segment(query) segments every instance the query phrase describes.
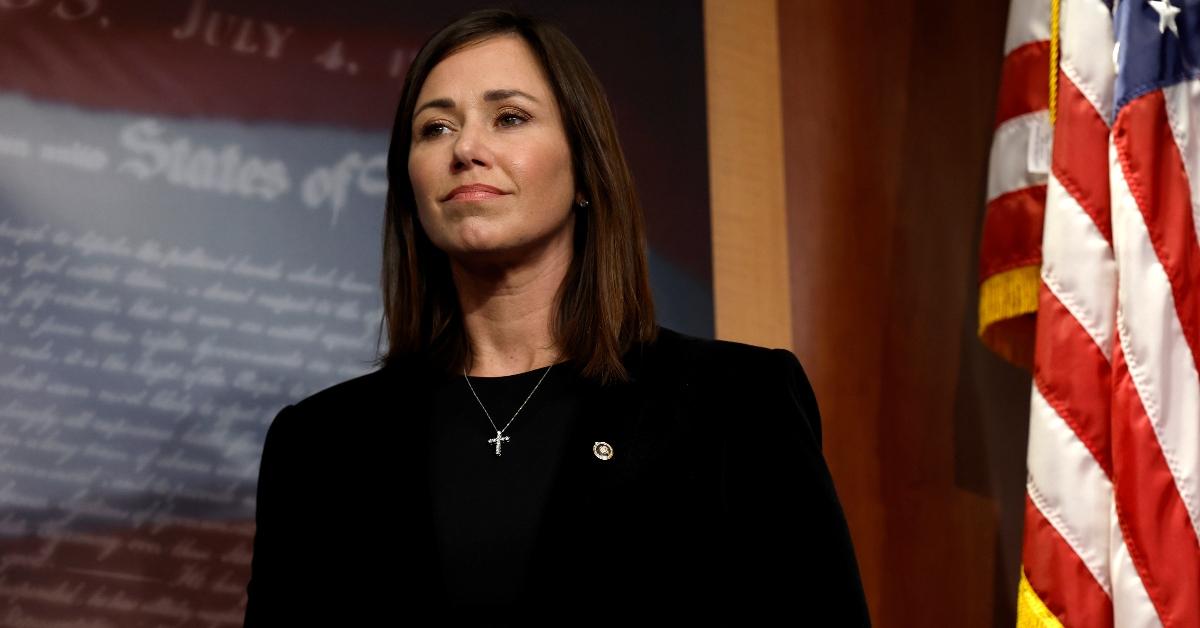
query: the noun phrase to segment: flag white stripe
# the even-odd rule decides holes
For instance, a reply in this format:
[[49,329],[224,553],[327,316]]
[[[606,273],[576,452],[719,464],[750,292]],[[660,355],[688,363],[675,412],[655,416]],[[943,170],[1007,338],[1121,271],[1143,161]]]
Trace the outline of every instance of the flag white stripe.
[[987,201],[990,202],[1001,195],[1024,188],[1046,184],[1046,174],[1029,172],[1029,153],[1031,138],[1038,133],[1049,134],[1049,119],[1047,110],[1040,110],[1009,119],[1000,125],[994,133],[989,162]]
[[1071,80],[1107,124],[1111,117],[1113,93],[1113,70],[1112,59],[1096,42],[1114,42],[1111,17],[1106,6],[1098,0],[1062,0],[1060,7],[1060,67]]
[[1007,25],[1004,52],[1006,56],[1018,47],[1032,42],[1049,40],[1050,36],[1049,26],[1050,6],[1050,0],[1014,0],[1010,5]]
[[1106,474],[1071,428],[1046,401],[1034,384],[1031,396],[1027,491],[1031,500],[1091,572],[1106,594],[1111,592],[1108,563],[1109,541],[1109,513],[1112,506],[1112,486]]
[[1110,524],[1110,571],[1111,575],[1114,628],[1161,628],[1162,624],[1156,610],[1134,565],[1124,540],[1114,502],[1109,516]]
[[[1111,362],[1116,292],[1116,266],[1109,243],[1090,217],[1052,174],[1047,184],[1047,201],[1044,221],[1042,278],[1053,293],[1092,338],[1107,360]],[[1089,260],[1086,264],[1079,260]]]

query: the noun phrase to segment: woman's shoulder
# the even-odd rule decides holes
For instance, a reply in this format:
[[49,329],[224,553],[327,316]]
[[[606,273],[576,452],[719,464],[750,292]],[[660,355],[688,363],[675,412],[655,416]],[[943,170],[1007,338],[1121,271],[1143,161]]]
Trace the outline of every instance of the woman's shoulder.
[[766,347],[743,342],[701,337],[660,326],[658,337],[654,343],[658,364],[689,365],[688,371],[700,373],[715,373],[754,377],[772,373],[789,372],[798,368],[802,376],[803,370],[796,355],[790,349]]
[[328,438],[330,433],[325,427],[332,421],[336,421],[339,427],[338,432],[355,431],[352,423],[367,417],[372,410],[382,405],[385,396],[399,392],[395,368],[384,366],[358,376],[332,384],[286,404],[278,411],[268,427],[267,441],[301,441],[313,438]]
[[304,410],[312,410],[331,407],[344,407],[348,404],[360,404],[383,393],[388,387],[394,367],[385,366],[346,380],[329,385],[295,401],[291,405]]
[[815,442],[819,443],[821,438],[821,421],[815,393],[804,369],[794,352],[788,349],[765,347],[748,343],[699,337],[660,327],[660,335],[657,341],[659,360],[648,360],[650,370],[674,371],[680,374],[683,386],[700,400],[696,403],[717,405],[729,399],[737,399],[747,407],[760,407],[767,415],[797,413],[803,416]]

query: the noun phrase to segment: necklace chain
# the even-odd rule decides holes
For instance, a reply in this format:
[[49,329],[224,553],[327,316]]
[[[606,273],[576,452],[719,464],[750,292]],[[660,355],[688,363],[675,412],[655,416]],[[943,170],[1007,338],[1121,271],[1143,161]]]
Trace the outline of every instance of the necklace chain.
[[501,455],[501,443],[510,441],[510,437],[504,436],[503,433],[512,423],[539,387],[546,377],[554,364],[550,364],[546,369],[537,383],[503,428],[497,428],[495,423],[486,407],[481,400],[473,387],[467,374],[465,366],[463,372],[464,379],[480,407],[481,407],[492,426],[496,431],[496,437],[487,441],[491,444],[495,444],[495,452],[497,456]]

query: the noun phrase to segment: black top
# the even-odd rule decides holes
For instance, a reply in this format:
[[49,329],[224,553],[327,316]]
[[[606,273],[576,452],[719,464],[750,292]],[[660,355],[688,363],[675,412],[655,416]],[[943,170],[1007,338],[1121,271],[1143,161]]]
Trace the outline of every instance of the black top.
[[[663,328],[654,342],[635,345],[621,356],[629,379],[604,386],[589,378],[557,380],[555,369],[512,427],[499,459],[486,441],[496,435],[483,417],[465,411],[475,400],[438,371],[423,356],[406,356],[373,373],[331,387],[281,410],[266,435],[259,476],[254,544],[246,612],[246,626],[397,626],[426,624],[597,625],[701,622],[740,625],[783,622],[803,626],[865,626],[870,622],[849,534],[821,449],[821,423],[816,398],[799,361],[790,351],[694,337]],[[501,418],[515,406],[506,389],[529,390],[534,382],[519,375],[479,393]],[[479,612],[460,613],[463,601],[479,600]],[[512,594],[512,603],[498,608],[481,606]],[[575,411],[555,409],[560,400],[574,398]],[[604,456],[594,455],[599,442],[610,445]]]
[[[552,477],[556,476],[570,425],[578,416],[577,378],[569,363],[562,363],[504,377],[470,377],[478,402],[461,374],[445,378],[435,389],[431,411],[430,454],[430,483],[436,540],[443,582],[451,603],[459,607],[494,608],[512,605],[524,593],[528,565]],[[496,454],[496,428],[504,430],[500,456]],[[479,404],[486,406],[491,422]]]

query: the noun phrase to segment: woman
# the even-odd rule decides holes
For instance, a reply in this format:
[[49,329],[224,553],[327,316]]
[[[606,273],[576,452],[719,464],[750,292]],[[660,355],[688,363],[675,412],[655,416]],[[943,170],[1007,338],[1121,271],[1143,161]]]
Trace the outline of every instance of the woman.
[[690,337],[655,325],[646,267],[640,210],[601,86],[577,50],[560,31],[540,21],[502,10],[471,13],[435,34],[417,55],[406,78],[391,138],[382,279],[389,347],[379,370],[325,390],[282,410],[269,428],[262,459],[246,625],[388,625],[405,620],[588,624],[660,619],[765,617],[815,625],[864,625],[867,613],[848,531],[820,450],[820,422],[811,387],[792,352]]

